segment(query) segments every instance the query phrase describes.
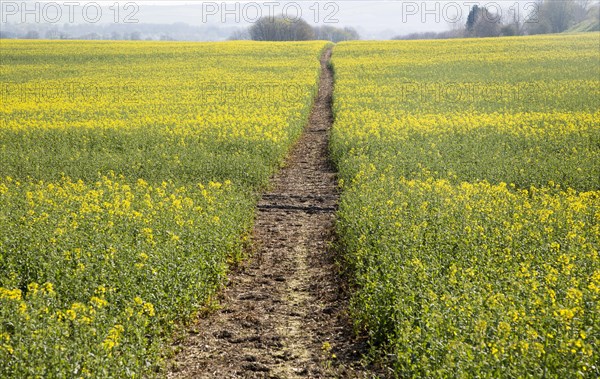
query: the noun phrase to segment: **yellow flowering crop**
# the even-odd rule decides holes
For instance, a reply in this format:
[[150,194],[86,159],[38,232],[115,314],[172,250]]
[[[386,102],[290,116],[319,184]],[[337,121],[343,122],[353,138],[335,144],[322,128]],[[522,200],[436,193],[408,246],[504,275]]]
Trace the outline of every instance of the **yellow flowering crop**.
[[266,183],[306,124],[317,86],[320,69],[319,58],[326,42],[284,43],[148,43],[2,40],[0,71],[0,293],[0,377],[140,377],[152,374],[160,365],[160,347],[178,321],[184,321],[221,286],[229,262],[238,262],[253,219],[256,194]]
[[363,328],[397,376],[437,378],[458,377],[600,377],[600,257],[600,77],[598,32],[584,35],[436,41],[356,42],[337,44],[332,59],[337,80],[334,107],[336,115],[331,149],[340,172],[344,191],[339,213],[338,233],[357,285],[350,308],[358,327]]

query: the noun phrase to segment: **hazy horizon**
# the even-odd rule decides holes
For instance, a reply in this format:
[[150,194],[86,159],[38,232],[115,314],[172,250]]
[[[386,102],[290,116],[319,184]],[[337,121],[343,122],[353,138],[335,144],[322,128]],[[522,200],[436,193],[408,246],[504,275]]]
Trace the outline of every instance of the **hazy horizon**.
[[299,16],[312,25],[329,25],[339,27],[353,27],[360,33],[361,39],[387,39],[400,35],[419,32],[439,32],[463,26],[470,8],[474,5],[487,6],[505,18],[511,17],[517,8],[522,18],[534,10],[535,1],[514,0],[506,1],[467,1],[459,0],[419,1],[381,0],[370,1],[356,0],[332,1],[169,1],[35,1],[10,1],[2,0],[0,8],[2,29],[16,29],[24,30],[37,24],[44,24],[51,27],[84,27],[88,25],[103,27],[119,24],[128,29],[135,29],[135,25],[161,25],[186,24],[190,26],[223,29],[219,36],[251,25],[260,15],[267,16],[283,14],[292,20]]

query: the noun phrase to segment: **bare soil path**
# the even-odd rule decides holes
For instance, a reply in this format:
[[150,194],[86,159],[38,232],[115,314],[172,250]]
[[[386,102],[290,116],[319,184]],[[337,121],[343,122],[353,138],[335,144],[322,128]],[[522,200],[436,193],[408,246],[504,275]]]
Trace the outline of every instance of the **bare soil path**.
[[351,326],[346,314],[347,300],[330,245],[334,237],[335,212],[339,196],[336,181],[336,174],[328,158],[328,139],[333,119],[331,107],[333,84],[332,72],[327,66],[332,52],[329,48],[321,59],[322,74],[318,94],[305,132],[293,149],[284,168],[272,180],[272,190],[264,194],[258,205],[254,236],[256,251],[244,268],[230,276],[230,283],[223,292],[220,309],[199,320],[194,331],[183,341],[168,376],[174,378],[370,378],[358,362],[363,344],[354,339]]

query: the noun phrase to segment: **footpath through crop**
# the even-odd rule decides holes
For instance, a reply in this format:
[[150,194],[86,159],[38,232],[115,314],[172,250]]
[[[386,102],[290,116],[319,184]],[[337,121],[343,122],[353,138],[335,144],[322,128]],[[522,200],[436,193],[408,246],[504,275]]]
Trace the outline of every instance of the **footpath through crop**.
[[328,158],[328,139],[333,120],[332,107],[333,76],[328,64],[332,52],[330,48],[322,55],[319,91],[306,130],[291,152],[286,165],[272,180],[272,189],[264,194],[258,205],[254,235],[255,251],[246,267],[231,276],[229,285],[223,294],[219,310],[199,320],[193,332],[182,343],[169,374],[170,378],[244,378],[367,377],[358,363],[363,345],[354,340],[351,325],[345,313],[347,301],[330,246],[334,235],[334,220],[339,196],[336,181],[336,174]]

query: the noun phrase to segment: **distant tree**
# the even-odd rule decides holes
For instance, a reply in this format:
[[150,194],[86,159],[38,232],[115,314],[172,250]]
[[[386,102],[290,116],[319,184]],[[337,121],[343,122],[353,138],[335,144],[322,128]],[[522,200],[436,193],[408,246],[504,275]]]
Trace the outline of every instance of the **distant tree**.
[[8,31],[4,31],[0,30],[0,39],[6,39],[17,38],[17,34],[14,32]]
[[405,35],[396,36],[391,39],[395,40],[412,40],[433,39],[438,39],[438,33],[434,32],[414,32],[416,33],[412,33]]
[[564,1],[545,1],[540,9],[540,16],[544,17],[549,23],[551,33],[559,33],[565,31],[574,21],[575,1],[562,0]]
[[26,39],[39,39],[40,37],[39,32],[35,30],[29,30],[24,37]]
[[80,39],[87,40],[100,40],[102,36],[95,32],[91,32],[93,33],[88,33],[79,37]]
[[57,39],[60,37],[60,33],[58,29],[56,28],[52,28],[45,33],[45,38],[48,39]]
[[529,34],[560,33],[565,31],[575,24],[580,22],[587,18],[591,2],[588,0],[544,0],[539,2],[534,17],[526,21]]
[[519,31],[518,30],[514,24],[509,24],[501,26],[500,31],[500,35],[503,36],[512,36],[519,35]]
[[228,39],[231,40],[250,40],[251,38],[250,34],[248,29],[236,29],[230,36]]
[[263,17],[261,18],[249,28],[250,39],[257,41],[292,41],[311,40],[315,39],[315,34],[312,28],[307,22],[302,19],[296,20],[291,20],[283,16],[278,16],[274,17]]
[[494,14],[485,7],[480,7],[474,4],[467,18],[466,29],[467,36],[476,37],[490,37],[499,36],[501,32],[501,24],[499,15]]
[[342,41],[357,40],[361,38],[358,33],[355,29],[350,27],[340,28],[328,25],[323,26],[319,26],[314,28],[315,38],[319,40],[326,40],[331,41],[335,43]]
[[508,36],[523,35],[525,31],[524,25],[526,18],[523,11],[517,4],[513,4],[503,13],[502,20],[502,24],[500,32],[502,36]]
[[474,26],[476,22],[481,16],[481,9],[478,5],[474,5],[471,9],[468,15],[466,25],[466,29],[469,33],[473,31]]
[[584,20],[588,17],[588,13],[591,7],[592,2],[589,0],[575,0],[575,4],[573,12],[573,16],[574,20],[575,23],[580,22]]
[[345,34],[348,38],[348,40],[358,40],[360,39],[360,35],[356,29],[352,27],[344,27],[344,32]]
[[396,36],[391,39],[395,40],[413,40],[436,39],[441,39],[464,38],[464,31],[461,29],[456,29],[440,32],[423,32],[411,33],[406,35]]

